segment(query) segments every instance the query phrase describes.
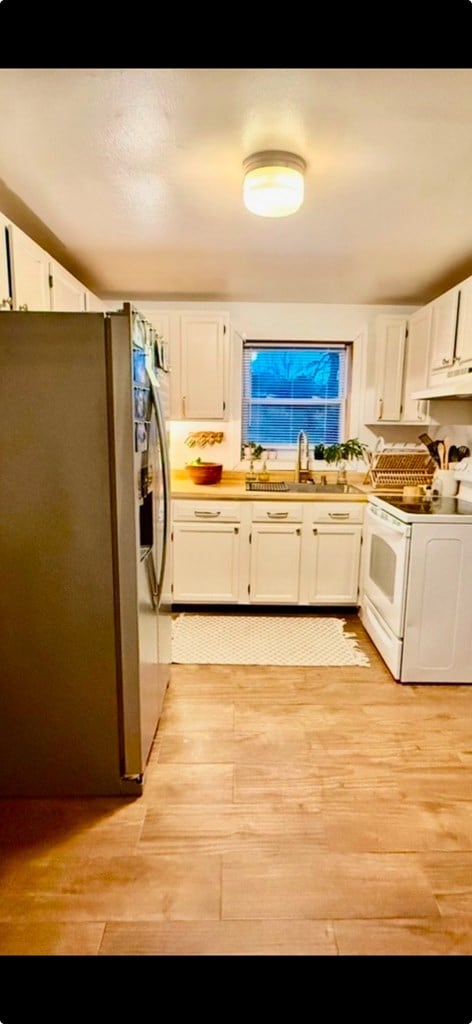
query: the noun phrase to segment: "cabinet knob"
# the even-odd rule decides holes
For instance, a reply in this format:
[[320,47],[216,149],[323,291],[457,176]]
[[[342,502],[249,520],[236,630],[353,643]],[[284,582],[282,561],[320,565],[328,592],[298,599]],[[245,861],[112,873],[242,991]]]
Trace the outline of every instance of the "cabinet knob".
[[378,408],[377,419],[382,419],[383,413],[383,399],[379,397],[378,404]]
[[20,304],[18,308],[19,311],[28,311],[28,304],[26,303],[22,304]]
[[313,534],[315,534],[315,536],[318,532],[318,529],[314,527],[313,530]]
[[12,309],[13,303],[12,299],[13,298],[9,297],[2,300],[1,300],[0,304],[0,308],[3,309]]
[[448,357],[443,357],[442,361],[442,365],[449,365],[451,361]]

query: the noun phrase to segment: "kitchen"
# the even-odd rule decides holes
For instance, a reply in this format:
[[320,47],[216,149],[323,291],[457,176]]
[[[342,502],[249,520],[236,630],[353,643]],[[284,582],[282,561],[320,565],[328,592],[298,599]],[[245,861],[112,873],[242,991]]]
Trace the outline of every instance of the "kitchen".
[[[348,622],[371,661],[370,670],[285,667],[256,672],[245,667],[174,666],[150,762],[149,781],[140,800],[119,807],[112,797],[98,797],[92,807],[87,799],[29,802],[5,798],[2,845],[9,856],[24,855],[25,864],[14,867],[0,910],[0,951],[125,953],[303,952],[337,954],[353,952],[469,952],[470,897],[460,887],[469,862],[468,785],[470,691],[468,687],[398,687],[353,612]],[[346,437],[359,437],[373,450],[378,442],[418,445],[421,432],[471,447],[470,399],[429,397],[428,365],[419,366],[424,378],[402,394],[405,367],[417,374],[407,342],[420,312],[468,280],[469,269],[454,272],[451,257],[422,270],[431,283],[414,292],[405,285],[410,269],[393,291],[364,287],[364,301],[356,300],[363,279],[333,287],[333,274],[319,262],[313,299],[300,297],[303,259],[293,257],[295,276],[288,282],[281,261],[271,260],[272,283],[262,281],[258,299],[246,284],[245,298],[236,273],[232,297],[209,283],[210,271],[219,278],[210,254],[200,275],[193,264],[186,289],[178,275],[186,272],[172,256],[151,270],[141,286],[122,269],[108,252],[100,280],[96,253],[91,251],[82,270],[57,243],[62,229],[14,176],[15,152],[4,170],[0,206],[11,245],[7,253],[16,289],[12,308],[48,309],[52,284],[54,312],[83,301],[86,310],[111,311],[130,300],[165,341],[171,370],[170,450],[175,484],[184,478],[190,432],[220,431],[225,435],[215,448],[226,472],[245,474],[248,467],[240,457],[243,341],[349,344],[352,357]],[[222,363],[211,359],[188,375],[189,336],[201,338],[201,319],[208,321],[218,346],[223,322]],[[189,383],[199,397],[215,399],[215,388],[204,387],[210,373],[222,381],[222,415],[188,416]],[[21,108],[22,87],[28,97],[28,73],[2,72],[18,86],[18,121],[34,115]],[[267,473],[293,473],[294,451],[287,457],[268,460]],[[49,232],[21,204],[13,189],[49,222]],[[99,878],[111,877],[109,895],[93,882],[90,858]],[[59,893],[62,884],[80,890],[69,906]],[[394,409],[379,409],[385,377]],[[293,904],[297,872],[304,880],[303,897]],[[40,288],[40,306],[24,292],[32,283]],[[309,864],[314,857],[322,884],[315,888]],[[364,872],[377,883],[379,892],[359,884]],[[283,878],[282,893],[277,900],[270,879]],[[414,413],[404,416],[405,402],[415,392]],[[36,71],[36,86],[49,89],[50,83]],[[334,877],[342,881],[339,901],[333,894]],[[456,73],[459,92],[470,73]],[[144,889],[128,880],[134,870]],[[391,352],[402,353],[401,363],[392,363]],[[112,909],[119,892],[123,912]],[[92,89],[93,73],[80,82]],[[152,287],[162,270],[164,285]],[[84,232],[76,253],[87,247]],[[27,933],[34,921],[38,940]],[[410,86],[399,78],[399,93]],[[246,242],[257,229],[249,225]],[[382,865],[394,880],[390,887]]]

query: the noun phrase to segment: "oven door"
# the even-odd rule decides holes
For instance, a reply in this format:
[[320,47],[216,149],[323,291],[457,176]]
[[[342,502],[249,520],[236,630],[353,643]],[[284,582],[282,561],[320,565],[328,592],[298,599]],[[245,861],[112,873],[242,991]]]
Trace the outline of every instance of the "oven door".
[[363,592],[376,612],[397,638],[403,638],[410,543],[411,525],[402,523],[380,509],[370,505],[366,511],[364,530],[363,581]]

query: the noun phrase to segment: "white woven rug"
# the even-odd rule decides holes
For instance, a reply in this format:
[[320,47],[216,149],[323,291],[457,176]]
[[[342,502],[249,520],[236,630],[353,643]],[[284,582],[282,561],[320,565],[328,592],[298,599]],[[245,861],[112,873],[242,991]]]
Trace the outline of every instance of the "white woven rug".
[[360,651],[355,635],[344,632],[345,619],[304,616],[283,617],[279,616],[228,615],[181,613],[172,623],[172,662],[178,664],[227,664],[313,666],[370,666],[369,658]]

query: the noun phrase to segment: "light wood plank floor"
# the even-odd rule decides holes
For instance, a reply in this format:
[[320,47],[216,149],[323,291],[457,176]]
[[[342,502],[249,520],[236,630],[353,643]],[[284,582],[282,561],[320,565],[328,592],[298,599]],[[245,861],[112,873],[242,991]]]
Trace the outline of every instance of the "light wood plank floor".
[[137,800],[96,799],[0,800],[0,955],[316,955],[439,955],[472,954],[472,686],[399,686],[393,680],[355,616],[348,616],[348,630],[356,633],[371,662],[370,668],[260,668],[224,666],[174,666],[161,722],[152,751],[144,797]]

